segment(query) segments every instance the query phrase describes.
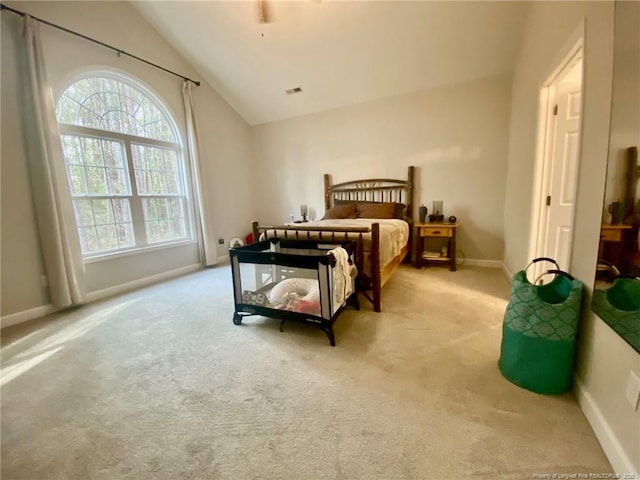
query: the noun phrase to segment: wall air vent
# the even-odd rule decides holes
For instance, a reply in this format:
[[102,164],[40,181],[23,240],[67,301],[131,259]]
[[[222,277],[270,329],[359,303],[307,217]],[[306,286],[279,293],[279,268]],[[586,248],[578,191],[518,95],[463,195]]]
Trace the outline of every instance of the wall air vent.
[[296,87],[291,89],[286,90],[286,94],[289,95],[298,94],[302,93],[302,88],[300,87]]

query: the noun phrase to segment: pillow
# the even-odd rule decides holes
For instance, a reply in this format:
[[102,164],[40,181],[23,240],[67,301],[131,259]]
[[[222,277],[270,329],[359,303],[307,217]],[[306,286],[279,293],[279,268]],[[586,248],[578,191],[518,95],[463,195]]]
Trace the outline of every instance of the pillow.
[[[407,207],[404,203],[382,202],[366,202],[362,203],[358,203],[358,216],[362,218],[398,218],[401,220],[406,220]],[[380,212],[386,215],[382,217],[374,216],[365,216],[360,213],[360,209],[367,209],[366,205],[388,205],[381,208]],[[391,207],[387,207],[391,204],[393,213],[391,217],[386,216],[387,209]]]
[[406,205],[402,203],[394,203],[395,208],[394,211],[394,218],[399,219],[406,220],[407,218],[407,205]]
[[392,203],[359,203],[357,206],[358,217],[363,218],[392,219],[397,217],[395,216],[396,210],[396,204]]
[[346,219],[357,218],[357,212],[355,203],[350,203],[348,204],[340,205],[330,209],[326,211],[323,220],[332,219]]

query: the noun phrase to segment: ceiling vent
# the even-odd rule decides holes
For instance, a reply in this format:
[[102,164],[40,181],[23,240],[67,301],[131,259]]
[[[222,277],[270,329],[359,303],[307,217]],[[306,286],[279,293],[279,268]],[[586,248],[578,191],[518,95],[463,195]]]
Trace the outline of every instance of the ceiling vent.
[[289,95],[298,94],[302,93],[302,88],[300,87],[296,87],[291,89],[286,90],[286,94]]

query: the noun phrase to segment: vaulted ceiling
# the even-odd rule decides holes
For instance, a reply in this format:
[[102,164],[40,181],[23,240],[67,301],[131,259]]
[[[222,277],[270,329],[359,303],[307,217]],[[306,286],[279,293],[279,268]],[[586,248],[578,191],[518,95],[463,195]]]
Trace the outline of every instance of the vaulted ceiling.
[[[252,125],[265,123],[391,96],[509,72],[513,69],[526,7],[525,2],[398,1],[282,0],[236,1],[150,1],[132,2],[140,13],[193,64],[202,76]],[[287,95],[285,90],[301,87],[302,93]],[[267,23],[260,23],[261,12]]]

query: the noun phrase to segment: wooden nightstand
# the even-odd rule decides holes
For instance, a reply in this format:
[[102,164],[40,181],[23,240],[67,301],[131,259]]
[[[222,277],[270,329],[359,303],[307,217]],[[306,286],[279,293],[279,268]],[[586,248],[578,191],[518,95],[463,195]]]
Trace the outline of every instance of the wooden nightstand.
[[598,258],[609,261],[619,268],[622,268],[623,253],[625,249],[626,232],[630,232],[632,228],[632,225],[620,224],[613,225],[609,224],[603,224],[601,227],[600,240]]
[[[415,268],[421,268],[423,264],[427,264],[431,262],[438,263],[448,263],[451,271],[456,271],[456,232],[458,225],[457,223],[417,223],[414,227],[416,242]],[[424,248],[425,238],[443,238],[447,239],[446,252],[440,252],[436,255],[429,254],[429,252],[425,253]]]

